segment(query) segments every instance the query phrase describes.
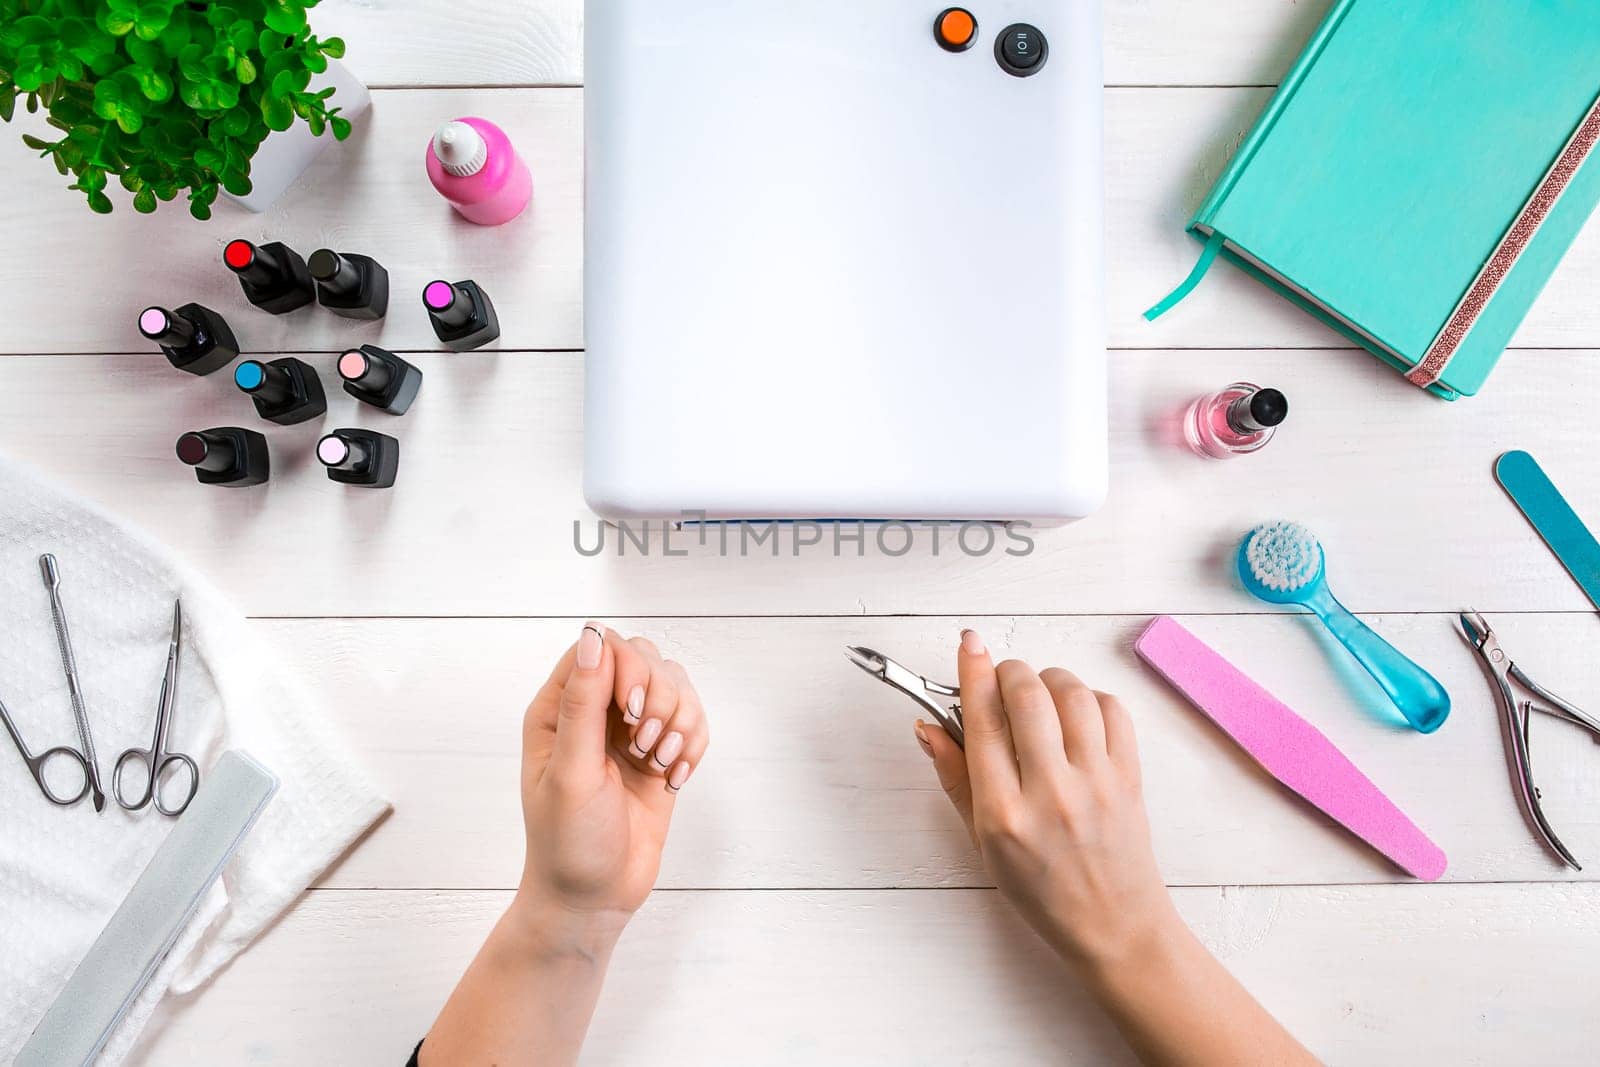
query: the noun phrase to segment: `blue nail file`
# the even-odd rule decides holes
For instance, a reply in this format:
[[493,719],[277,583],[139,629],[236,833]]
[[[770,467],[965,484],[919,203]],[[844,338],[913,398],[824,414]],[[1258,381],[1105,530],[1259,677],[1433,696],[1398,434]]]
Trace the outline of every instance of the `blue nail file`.
[[1600,610],[1600,544],[1534,458],[1525,451],[1512,451],[1501,456],[1496,465],[1497,480],[1596,607]]

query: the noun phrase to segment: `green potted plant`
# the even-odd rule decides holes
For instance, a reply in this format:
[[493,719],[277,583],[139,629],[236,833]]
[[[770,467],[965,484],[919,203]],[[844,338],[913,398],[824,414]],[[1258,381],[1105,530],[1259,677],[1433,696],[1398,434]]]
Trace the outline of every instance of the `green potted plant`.
[[[29,114],[43,110],[56,137],[23,134],[23,141],[53,163],[99,214],[114,210],[107,188],[114,178],[130,193],[135,211],[153,213],[159,204],[185,194],[192,216],[207,219],[220,190],[258,210],[285,188],[325,143],[325,132],[342,141],[351,133],[350,115],[366,108],[367,91],[344,72],[330,69],[345,52],[341,39],[314,37],[305,13],[315,0],[0,0],[0,118],[11,121],[20,103]],[[262,165],[279,142],[296,151],[286,164]]]

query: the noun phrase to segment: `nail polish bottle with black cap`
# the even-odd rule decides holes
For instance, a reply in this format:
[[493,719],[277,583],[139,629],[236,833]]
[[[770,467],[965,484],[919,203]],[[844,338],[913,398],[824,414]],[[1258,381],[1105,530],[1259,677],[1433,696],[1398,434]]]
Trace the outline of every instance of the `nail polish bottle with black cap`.
[[261,418],[279,425],[295,425],[322,416],[327,408],[324,390],[315,369],[295,357],[286,357],[269,362],[249,360],[240,363],[235,372],[235,382],[240,390],[250,396]]
[[417,396],[424,377],[419,369],[391,352],[369,344],[344,352],[337,364],[337,370],[343,380],[345,392],[361,402],[381,409],[392,415],[403,415]]
[[215,372],[232,362],[239,355],[238,344],[226,321],[217,313],[199,304],[189,303],[172,311],[155,305],[146,309],[139,315],[138,326],[144,337],[158,344],[172,366],[187,373],[202,376]]
[[372,258],[352,253],[338,253],[328,249],[319,249],[312,254],[308,262],[310,273],[315,282],[318,300],[322,306],[339,315],[358,320],[374,320],[383,318],[386,313],[389,296],[389,279],[387,270]]
[[237,276],[246,297],[254,306],[274,314],[286,314],[316,300],[315,284],[303,259],[284,244],[275,242],[257,246],[246,240],[236,238],[225,247],[223,258],[226,265]]
[[178,459],[194,469],[200,484],[240,488],[264,484],[270,477],[270,460],[267,441],[261,433],[237,427],[222,427],[208,430],[186,433],[179,438],[176,448]]
[[437,338],[454,350],[476,349],[499,338],[500,330],[495,310],[486,293],[472,280],[452,283],[436,279],[424,288],[423,301]]
[[1288,415],[1288,401],[1280,390],[1259,387],[1249,382],[1238,382],[1219,392],[1199,398],[1190,405],[1184,417],[1185,439],[1192,451],[1205,458],[1224,459],[1255,452],[1266,446]]
[[337,429],[319,440],[316,452],[318,459],[326,466],[329,480],[346,485],[371,488],[389,488],[395,484],[399,459],[399,443],[395,438],[366,429]]

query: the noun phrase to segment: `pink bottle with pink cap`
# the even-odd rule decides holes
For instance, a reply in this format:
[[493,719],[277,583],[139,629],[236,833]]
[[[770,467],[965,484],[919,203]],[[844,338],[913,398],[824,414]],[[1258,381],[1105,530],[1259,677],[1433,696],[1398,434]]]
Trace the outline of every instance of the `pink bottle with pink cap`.
[[444,124],[436,133],[427,150],[426,165],[432,185],[469,221],[482,225],[500,225],[513,219],[524,211],[532,197],[531,173],[502,129],[487,120],[475,117],[465,117]]

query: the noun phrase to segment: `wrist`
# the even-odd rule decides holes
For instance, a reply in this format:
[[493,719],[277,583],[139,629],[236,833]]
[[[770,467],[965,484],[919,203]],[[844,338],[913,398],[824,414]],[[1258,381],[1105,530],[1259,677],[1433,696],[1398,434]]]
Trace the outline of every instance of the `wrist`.
[[509,947],[530,959],[548,962],[570,960],[602,963],[608,959],[630,916],[620,912],[578,910],[538,893],[522,889],[516,895],[501,922]]
[[1138,914],[1125,912],[1112,921],[1093,925],[1076,936],[1064,943],[1057,943],[1055,947],[1090,980],[1097,982],[1107,975],[1124,975],[1131,968],[1138,968],[1167,957],[1190,933],[1170,901],[1163,901]]
[[1165,972],[1182,966],[1182,958],[1190,945],[1198,943],[1175,909],[1168,907],[1159,910],[1144,921],[1131,924],[1115,937],[1104,939],[1087,948],[1079,962],[1086,979],[1097,988],[1105,990],[1121,983],[1136,982],[1142,977]]

